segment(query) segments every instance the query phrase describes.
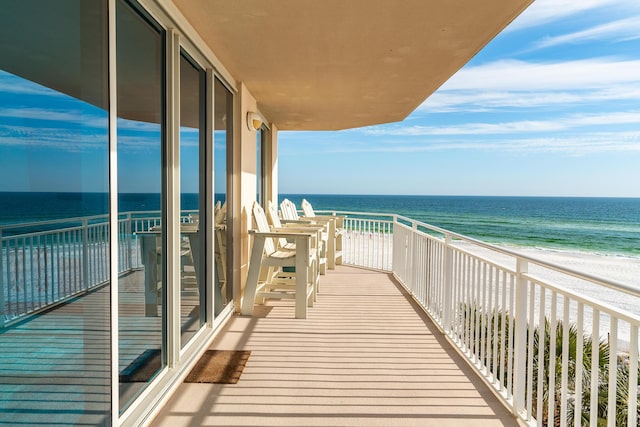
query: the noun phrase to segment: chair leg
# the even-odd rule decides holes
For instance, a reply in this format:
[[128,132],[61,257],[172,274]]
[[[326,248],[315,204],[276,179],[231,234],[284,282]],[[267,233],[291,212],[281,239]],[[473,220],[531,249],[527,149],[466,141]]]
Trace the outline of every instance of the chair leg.
[[241,314],[250,316],[253,312],[253,307],[255,303],[256,293],[262,257],[264,249],[265,239],[263,236],[256,236],[254,242],[251,255],[245,291],[242,301],[241,308]]
[[301,319],[306,319],[307,315],[307,309],[308,283],[307,274],[303,273],[307,271],[308,253],[308,248],[305,252],[302,247],[297,247],[296,266],[296,273],[295,278],[296,282],[295,301],[295,317]]

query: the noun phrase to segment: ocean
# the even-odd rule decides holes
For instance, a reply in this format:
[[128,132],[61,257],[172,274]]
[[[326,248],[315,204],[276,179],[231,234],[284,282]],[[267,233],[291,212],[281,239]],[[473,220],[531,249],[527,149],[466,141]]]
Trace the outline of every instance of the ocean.
[[[300,208],[302,198],[306,198],[316,210],[333,210],[357,212],[395,213],[490,243],[627,256],[640,257],[640,198],[514,197],[450,196],[344,195],[316,195],[282,194],[280,199],[289,198]],[[32,193],[0,192],[0,225],[102,214],[107,213],[108,197],[105,193]],[[120,194],[119,203],[121,211],[150,211],[159,209],[160,201],[158,194]],[[197,195],[183,195],[183,209],[193,209],[197,208]]]
[[640,253],[640,198],[529,197],[466,196],[322,195],[291,195],[281,195],[290,199],[300,208],[301,198],[306,198],[316,210],[330,210],[385,213],[395,213],[490,243],[551,249],[639,257]]

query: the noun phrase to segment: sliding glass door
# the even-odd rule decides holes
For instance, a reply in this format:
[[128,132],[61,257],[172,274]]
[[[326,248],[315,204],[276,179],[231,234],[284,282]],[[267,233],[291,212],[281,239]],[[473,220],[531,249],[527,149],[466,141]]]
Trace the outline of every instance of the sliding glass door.
[[4,0],[0,17],[0,425],[111,425],[111,320],[109,238],[109,150],[107,0],[68,0],[61,2],[46,0]]

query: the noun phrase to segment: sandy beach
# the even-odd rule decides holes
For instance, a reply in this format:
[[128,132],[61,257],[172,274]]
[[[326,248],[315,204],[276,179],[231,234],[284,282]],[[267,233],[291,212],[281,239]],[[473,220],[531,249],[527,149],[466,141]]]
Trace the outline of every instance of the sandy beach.
[[[526,256],[590,275],[625,285],[637,289],[640,295],[640,258],[625,256],[579,252],[516,246],[499,245],[503,248]],[[596,299],[602,303],[610,304],[636,314],[640,315],[640,297],[636,297],[597,285],[531,264],[529,269],[529,273],[567,288],[576,292],[583,296],[588,296]],[[515,268],[512,258],[492,251],[490,257],[510,267]],[[489,254],[489,250],[478,248],[466,243],[457,243],[456,245],[476,253]]]

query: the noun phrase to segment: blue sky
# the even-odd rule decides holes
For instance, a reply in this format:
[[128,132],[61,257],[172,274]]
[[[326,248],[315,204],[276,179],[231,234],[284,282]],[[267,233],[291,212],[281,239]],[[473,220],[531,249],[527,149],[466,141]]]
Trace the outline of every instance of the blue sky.
[[640,197],[640,0],[537,0],[504,31],[402,122],[336,132],[279,132],[280,193],[475,195],[576,196]]
[[[403,122],[336,132],[279,132],[279,188],[281,193],[581,196],[640,197],[640,0],[538,0]],[[107,116],[103,110],[0,70],[0,191],[106,191],[108,187]],[[160,181],[159,133],[157,125],[119,120],[119,157],[121,192],[158,192]],[[184,158],[194,165],[197,145],[197,133],[184,130]],[[197,191],[196,166],[185,168],[185,192]]]

